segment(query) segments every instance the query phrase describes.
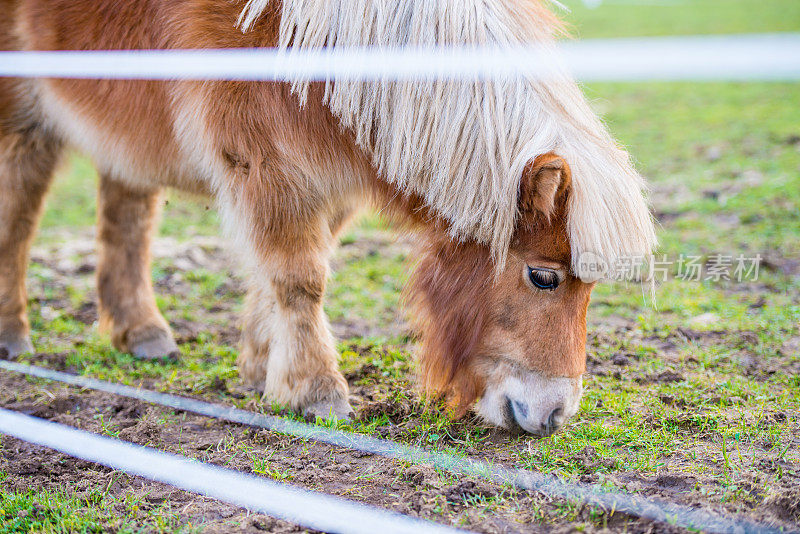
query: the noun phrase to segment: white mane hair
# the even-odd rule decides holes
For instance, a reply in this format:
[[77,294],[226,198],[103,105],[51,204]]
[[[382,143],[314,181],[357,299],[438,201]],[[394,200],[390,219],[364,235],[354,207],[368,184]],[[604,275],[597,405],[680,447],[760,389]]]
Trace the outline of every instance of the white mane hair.
[[[539,155],[553,152],[565,158],[571,168],[573,189],[567,212],[574,274],[589,282],[603,276],[581,264],[581,255],[589,251],[610,265],[622,257],[648,255],[656,243],[653,221],[643,195],[644,183],[625,152],[612,139],[573,80],[564,74],[538,81],[521,77],[474,81],[443,80],[405,81],[330,81],[326,84],[325,103],[369,154],[383,178],[405,191],[419,195],[433,211],[447,221],[454,240],[472,239],[488,245],[499,268],[503,267],[518,217],[518,192],[523,169]],[[509,47],[533,44],[551,48],[560,23],[536,0],[282,0],[279,46],[286,49],[342,48],[376,46],[386,48],[447,46]],[[244,32],[251,28],[267,7],[270,0],[248,0],[238,22]],[[297,78],[292,88],[304,103],[309,82]]]

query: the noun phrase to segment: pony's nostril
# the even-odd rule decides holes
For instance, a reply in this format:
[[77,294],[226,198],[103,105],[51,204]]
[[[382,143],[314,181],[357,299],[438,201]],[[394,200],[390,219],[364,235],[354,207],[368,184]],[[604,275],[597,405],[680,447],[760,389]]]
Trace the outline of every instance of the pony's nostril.
[[508,397],[506,395],[504,408],[506,425],[512,433],[524,432],[524,428],[520,424],[516,410],[519,404],[517,401],[513,401]]
[[553,410],[550,414],[547,421],[546,426],[550,433],[554,432],[558,427],[560,425],[560,421],[555,420],[562,414],[563,409],[559,407]]
[[527,432],[542,437],[546,437],[552,435],[560,426],[562,422],[563,407],[559,407],[551,411],[545,420],[540,419],[537,426],[536,420],[531,421],[529,417],[530,413],[530,409],[526,403],[514,400],[505,395],[503,406],[503,413],[505,421],[505,425],[512,433]]

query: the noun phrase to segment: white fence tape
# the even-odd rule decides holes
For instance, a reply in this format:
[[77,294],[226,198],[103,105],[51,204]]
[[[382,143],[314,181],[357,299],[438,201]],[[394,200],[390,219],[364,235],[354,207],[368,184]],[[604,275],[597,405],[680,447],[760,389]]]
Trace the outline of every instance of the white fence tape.
[[0,360],[1,369],[123,396],[194,413],[278,432],[285,434],[404,461],[429,465],[442,470],[483,479],[573,501],[597,506],[608,511],[615,511],[683,527],[717,533],[744,534],[757,533],[776,534],[790,532],[772,526],[743,519],[724,517],[698,509],[620,492],[613,492],[596,485],[565,482],[554,476],[520,469],[513,469],[483,461],[457,457],[450,454],[435,452],[365,435],[340,431],[182,397],[141,389],[14,362]]
[[443,78],[460,79],[503,77],[513,75],[546,78],[554,71],[566,67],[577,79],[585,81],[696,80],[800,80],[800,34],[779,34],[592,40],[561,43],[555,55],[541,48],[486,49],[440,48],[383,50],[374,48],[284,52],[276,49],[168,50],[18,52],[0,52],[0,76],[30,77],[110,78],[167,80],[178,79],[209,79],[279,81],[300,78],[311,80],[343,79],[386,80]]
[[270,481],[172,454],[60,425],[0,408],[0,433],[65,453],[69,455],[216,499],[321,531],[354,534],[397,533],[418,534],[455,534],[464,531],[394,513],[359,503]]

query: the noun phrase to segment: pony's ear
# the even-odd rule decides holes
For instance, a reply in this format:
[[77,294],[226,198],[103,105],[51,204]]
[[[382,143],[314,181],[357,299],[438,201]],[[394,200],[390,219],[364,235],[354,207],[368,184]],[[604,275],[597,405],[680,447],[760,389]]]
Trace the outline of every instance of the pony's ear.
[[571,173],[568,165],[562,157],[552,153],[547,153],[537,157],[525,167],[520,185],[519,208],[521,213],[528,213],[539,212],[549,219],[555,209],[558,200],[569,189],[571,182]]

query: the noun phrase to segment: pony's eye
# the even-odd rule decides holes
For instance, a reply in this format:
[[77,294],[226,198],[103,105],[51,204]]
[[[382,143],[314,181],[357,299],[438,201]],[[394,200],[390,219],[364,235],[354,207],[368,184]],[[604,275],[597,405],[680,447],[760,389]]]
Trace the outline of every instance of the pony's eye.
[[554,290],[558,287],[559,279],[557,272],[553,270],[544,268],[536,268],[528,267],[528,277],[530,281],[536,288],[544,290]]

